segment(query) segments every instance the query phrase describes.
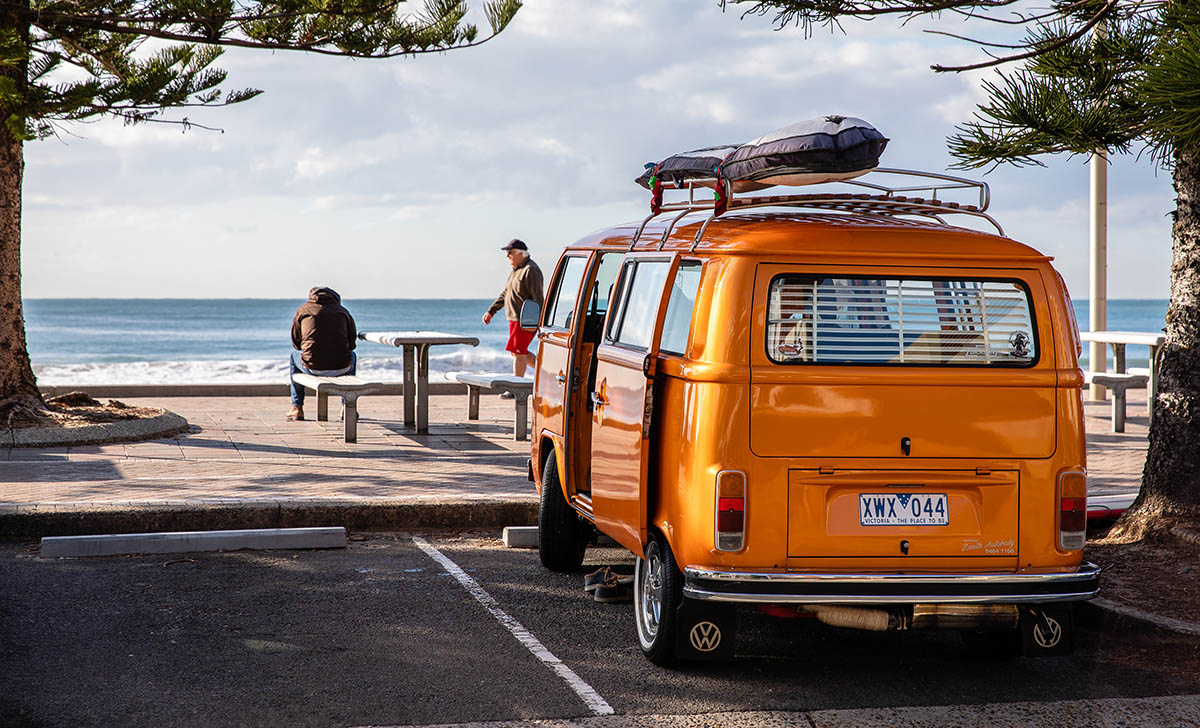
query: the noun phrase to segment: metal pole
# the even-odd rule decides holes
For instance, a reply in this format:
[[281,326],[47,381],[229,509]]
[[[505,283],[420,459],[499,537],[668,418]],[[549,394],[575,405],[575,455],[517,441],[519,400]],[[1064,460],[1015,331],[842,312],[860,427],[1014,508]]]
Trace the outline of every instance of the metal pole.
[[[1107,280],[1107,151],[1094,152],[1090,161],[1090,195],[1091,199],[1090,220],[1090,244],[1089,327],[1092,332],[1106,330]],[[1099,342],[1090,342],[1089,355],[1089,368],[1093,373],[1106,371],[1106,344]],[[1091,400],[1104,401],[1106,387],[1092,383],[1090,390]]]

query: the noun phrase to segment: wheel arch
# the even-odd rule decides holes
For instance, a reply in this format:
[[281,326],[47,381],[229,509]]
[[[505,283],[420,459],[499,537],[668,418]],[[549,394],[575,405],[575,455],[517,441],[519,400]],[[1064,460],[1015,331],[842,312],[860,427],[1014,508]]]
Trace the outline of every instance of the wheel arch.
[[544,430],[540,439],[539,450],[539,460],[536,480],[539,492],[544,484],[545,467],[551,453],[555,454],[556,467],[558,472],[559,482],[565,499],[570,502],[564,457],[564,446],[562,437]]

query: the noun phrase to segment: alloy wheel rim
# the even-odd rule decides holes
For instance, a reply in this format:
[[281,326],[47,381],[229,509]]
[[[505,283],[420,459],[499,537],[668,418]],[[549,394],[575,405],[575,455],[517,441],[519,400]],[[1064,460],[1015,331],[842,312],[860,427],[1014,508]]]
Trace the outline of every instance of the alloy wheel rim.
[[663,565],[655,544],[651,543],[646,550],[645,566],[642,572],[642,580],[640,592],[640,603],[642,615],[642,625],[643,631],[648,640],[652,640],[657,636],[661,615],[663,576],[662,571]]

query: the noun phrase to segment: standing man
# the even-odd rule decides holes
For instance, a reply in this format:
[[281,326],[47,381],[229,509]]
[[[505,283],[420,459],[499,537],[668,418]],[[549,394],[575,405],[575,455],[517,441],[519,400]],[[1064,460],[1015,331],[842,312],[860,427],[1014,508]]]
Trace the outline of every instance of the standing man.
[[[318,376],[336,376],[356,373],[356,355],[354,351],[357,337],[356,325],[349,311],[341,305],[340,295],[329,287],[315,287],[310,290],[307,302],[297,309],[292,323],[291,334],[293,349],[290,362],[290,373],[306,373]],[[304,420],[303,406],[306,389],[292,381],[289,374],[292,407],[286,418],[290,420]]]
[[[521,330],[519,323],[519,312],[524,301],[531,300],[544,305],[543,277],[539,267],[531,260],[526,243],[518,239],[514,239],[500,249],[505,251],[512,269],[504,289],[481,318],[484,324],[489,324],[494,314],[503,308],[509,324],[509,336],[506,349],[514,355],[513,375],[524,376],[527,366],[533,366],[536,358],[528,352],[528,347],[535,332]],[[512,398],[512,393],[502,393],[501,398]]]

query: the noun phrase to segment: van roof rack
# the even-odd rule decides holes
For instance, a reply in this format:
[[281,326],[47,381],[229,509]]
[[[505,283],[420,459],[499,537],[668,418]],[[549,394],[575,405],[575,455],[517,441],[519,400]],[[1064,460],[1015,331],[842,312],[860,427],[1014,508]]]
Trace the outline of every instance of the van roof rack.
[[[661,249],[677,223],[685,216],[694,212],[711,211],[696,233],[691,250],[695,249],[712,221],[725,212],[765,207],[794,207],[881,217],[917,216],[948,225],[943,216],[954,214],[963,214],[985,219],[1001,235],[1005,234],[999,223],[986,212],[990,202],[990,188],[985,182],[931,172],[877,167],[870,172],[905,176],[904,185],[892,186],[859,178],[840,180],[835,183],[869,189],[875,193],[853,193],[835,190],[817,193],[751,196],[745,193],[735,194],[729,181],[715,178],[696,179],[683,182],[663,182],[663,188],[688,190],[688,199],[664,203],[641,222],[630,246],[630,251],[635,247],[646,225],[658,215],[668,212],[678,212],[662,232],[659,245]],[[725,209],[718,211],[716,201],[695,199],[697,189],[711,190],[718,185],[722,186],[728,203]],[[939,199],[946,191],[973,190],[978,195],[973,205]],[[915,192],[922,196],[908,196]]]

